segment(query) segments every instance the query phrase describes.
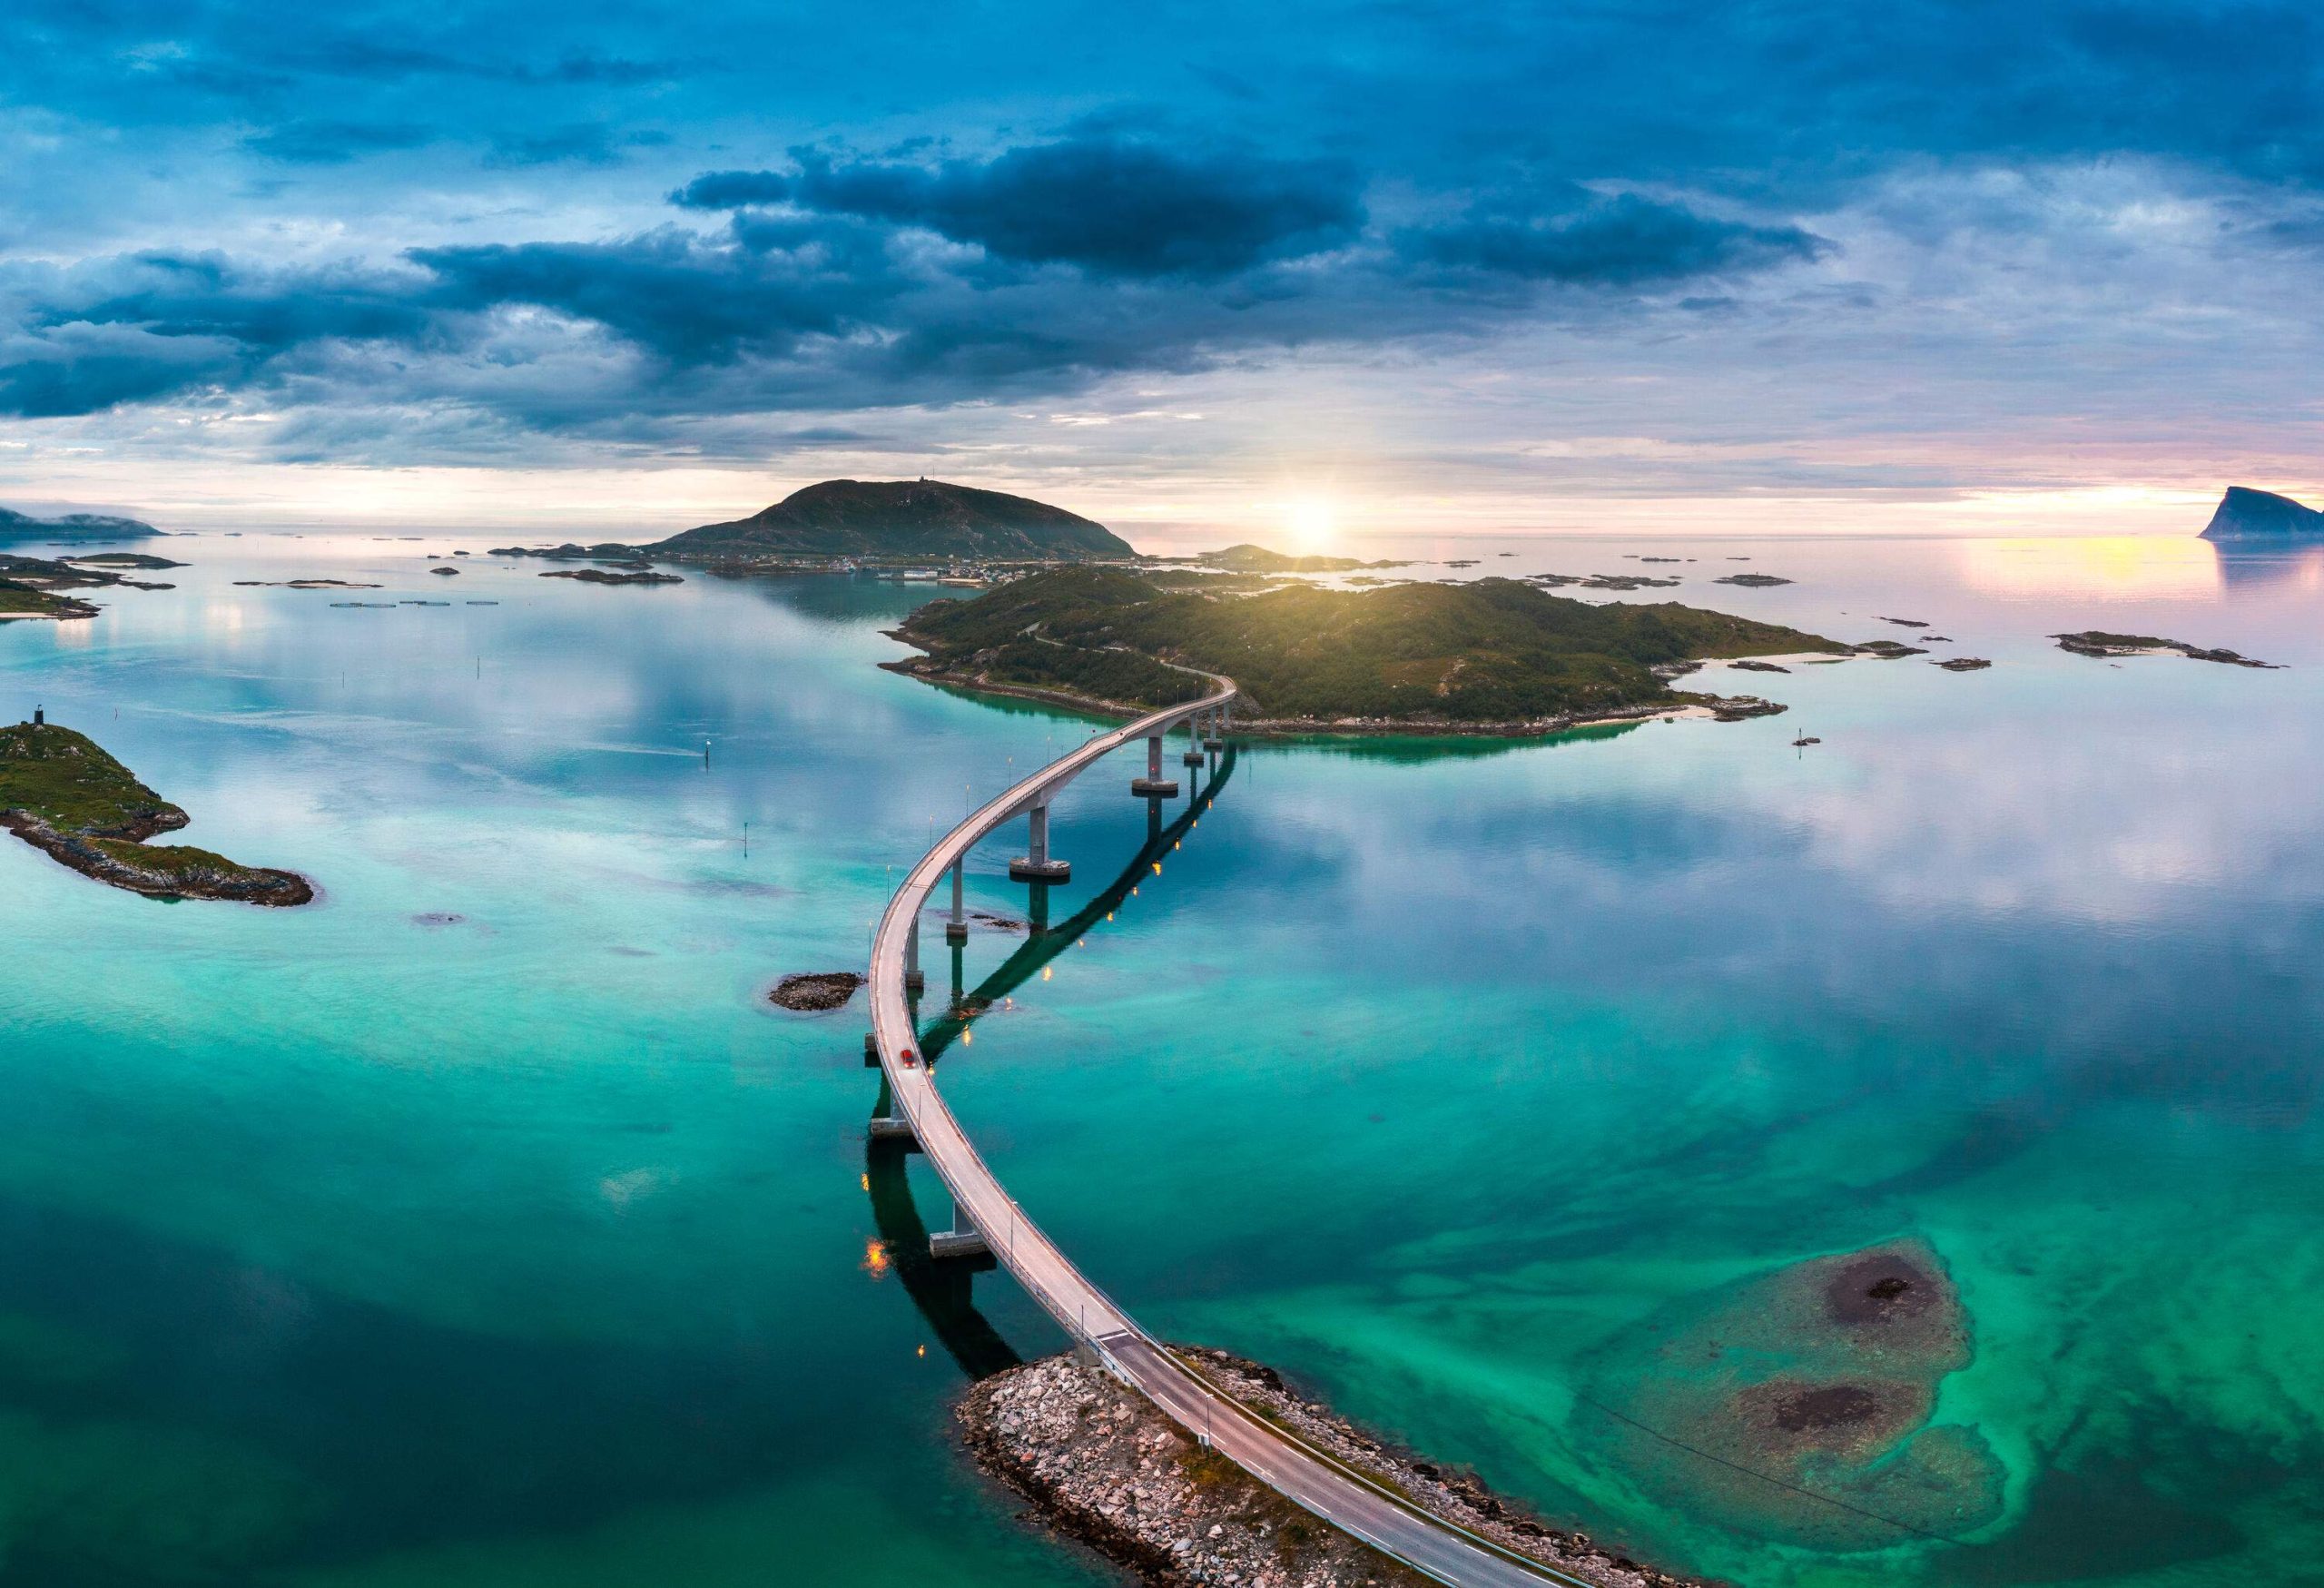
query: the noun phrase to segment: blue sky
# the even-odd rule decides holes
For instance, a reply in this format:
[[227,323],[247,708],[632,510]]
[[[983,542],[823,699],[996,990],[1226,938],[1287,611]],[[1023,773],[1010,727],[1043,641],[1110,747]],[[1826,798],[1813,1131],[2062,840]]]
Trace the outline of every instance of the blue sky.
[[0,498],[125,505],[185,522],[359,519],[664,529],[750,508],[817,477],[931,474],[1023,489],[1155,534],[1329,522],[1342,534],[1465,528],[2191,528],[2228,478],[2317,494],[2324,329],[2324,21],[2298,5],[1206,5],[677,6],[494,0],[448,6],[15,0],[0,24]]

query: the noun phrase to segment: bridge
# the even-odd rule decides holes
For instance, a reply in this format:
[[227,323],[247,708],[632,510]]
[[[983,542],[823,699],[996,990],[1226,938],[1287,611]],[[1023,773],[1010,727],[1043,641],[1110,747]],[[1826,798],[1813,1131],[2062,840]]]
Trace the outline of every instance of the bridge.
[[[1049,805],[1058,793],[1108,754],[1141,737],[1147,741],[1147,767],[1131,790],[1154,800],[1177,795],[1177,783],[1165,776],[1164,750],[1167,734],[1187,725],[1196,747],[1223,745],[1237,692],[1232,679],[1204,674],[1215,689],[1200,700],[1164,708],[1099,735],[1023,779],[972,813],[930,849],[904,879],[876,928],[869,977],[872,1054],[883,1072],[889,1107],[872,1124],[873,1137],[918,1145],[952,1197],[952,1228],[927,1236],[931,1258],[990,1258],[1008,1270],[1082,1349],[1187,1430],[1285,1498],[1433,1581],[1461,1588],[1538,1588],[1545,1583],[1588,1588],[1581,1580],[1530,1560],[1433,1514],[1286,1428],[1262,1419],[1171,1352],[1074,1265],[1020,1208],[978,1153],[939,1091],[915,1020],[912,999],[924,983],[920,957],[921,923],[934,889],[949,873],[951,884],[947,938],[955,944],[966,939],[962,872],[969,852],[999,827],[1022,815],[1029,820],[1028,853],[1010,863],[1011,877],[1038,883],[1065,880],[1070,864],[1049,853]],[[1196,765],[1199,750],[1190,746],[1185,761]]]

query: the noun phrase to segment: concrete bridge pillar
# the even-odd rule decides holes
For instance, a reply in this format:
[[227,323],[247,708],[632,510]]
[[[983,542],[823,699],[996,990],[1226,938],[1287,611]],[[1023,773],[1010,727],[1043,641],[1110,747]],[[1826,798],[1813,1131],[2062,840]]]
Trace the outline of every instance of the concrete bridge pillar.
[[1045,799],[1029,810],[1029,850],[1028,854],[1011,861],[1009,873],[1012,880],[1039,883],[1062,882],[1070,878],[1069,862],[1051,858],[1049,850],[1049,808]]
[[938,1259],[990,1256],[990,1250],[985,1234],[977,1228],[964,1206],[956,1198],[954,1204],[952,1228],[949,1230],[931,1233],[930,1239],[931,1257]]
[[925,980],[920,962],[920,925],[917,911],[909,927],[905,949],[905,983],[908,991],[917,992],[924,989]]
[[901,1139],[915,1150],[918,1147],[915,1135],[910,1124],[893,1100],[892,1094],[883,1082],[878,1110],[869,1122],[869,1134],[874,1139]]
[[1147,768],[1146,776],[1133,780],[1131,790],[1135,795],[1151,797],[1174,797],[1178,791],[1177,783],[1162,776],[1163,736],[1158,732],[1147,737]]
[[1211,713],[1206,738],[1206,747],[1214,751],[1224,750],[1227,715],[1231,708],[1231,702],[1224,702]]
[[1188,739],[1187,748],[1182,756],[1182,764],[1190,767],[1199,766],[1203,763],[1204,722],[1205,713],[1196,713],[1186,719]]
[[951,869],[951,896],[950,913],[945,930],[947,942],[956,947],[965,942],[968,935],[964,909],[964,881],[963,876],[965,855],[956,860]]

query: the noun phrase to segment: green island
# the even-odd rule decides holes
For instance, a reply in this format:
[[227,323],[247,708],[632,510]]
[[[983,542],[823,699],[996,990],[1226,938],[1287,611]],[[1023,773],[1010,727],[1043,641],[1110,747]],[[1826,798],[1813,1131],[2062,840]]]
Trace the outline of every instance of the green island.
[[1196,564],[1242,573],[1334,573],[1410,566],[1403,560],[1367,561],[1349,557],[1284,554],[1249,542],[1188,558],[1153,559],[1157,562]]
[[19,619],[70,619],[94,617],[101,609],[89,603],[5,577],[0,577],[0,620]]
[[1117,714],[1193,701],[1210,687],[1197,672],[1231,675],[1246,697],[1237,725],[1259,732],[1534,734],[1699,706],[1728,718],[1782,709],[1750,696],[1728,699],[1675,691],[1669,682],[1705,660],[1803,653],[1853,654],[1855,647],[1812,634],[1671,603],[1590,605],[1506,578],[1339,591],[1300,585],[1251,592],[1238,581],[1186,587],[1118,568],[1058,567],[1011,581],[968,600],[939,600],[914,612],[894,634],[927,654],[886,666],[937,683],[1041,697]]
[[115,887],[155,897],[220,899],[274,906],[305,905],[315,897],[311,884],[294,873],[245,866],[216,853],[189,846],[156,846],[145,840],[188,825],[186,812],[162,799],[91,739],[71,729],[37,720],[0,729],[0,824],[75,871]]

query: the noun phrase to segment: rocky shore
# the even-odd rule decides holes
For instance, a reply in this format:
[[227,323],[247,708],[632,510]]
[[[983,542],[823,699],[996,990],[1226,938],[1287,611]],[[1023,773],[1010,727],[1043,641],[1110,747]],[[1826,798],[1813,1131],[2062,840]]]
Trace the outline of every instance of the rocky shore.
[[[1218,1584],[1236,1588],[1418,1588],[1425,1580],[1289,1503],[1191,1437],[1143,1397],[1068,1354],[1016,1367],[974,1385],[958,1409],[966,1441],[982,1468],[1031,1502],[1033,1518],[1060,1534],[1080,1541],[1161,1588]],[[1324,1452],[1408,1497],[1414,1504],[1504,1547],[1601,1588],[1682,1588],[1687,1583],[1540,1521],[1467,1476],[1400,1452],[1290,1389],[1274,1371],[1215,1350],[1176,1346],[1178,1356],[1217,1387]]]
[[153,897],[222,900],[274,907],[295,907],[311,902],[316,895],[310,883],[292,872],[243,866],[221,855],[187,846],[152,846],[143,840],[186,824],[182,813],[175,823],[153,825],[133,836],[108,838],[63,833],[27,811],[0,811],[0,825],[82,874],[112,886]]
[[215,899],[280,907],[304,905],[315,899],[314,888],[305,878],[286,871],[245,866],[213,853],[188,846],[153,846],[146,840],[189,825],[188,814],[157,795],[85,735],[37,719],[0,730],[0,825],[70,868],[109,885],[153,897]]

